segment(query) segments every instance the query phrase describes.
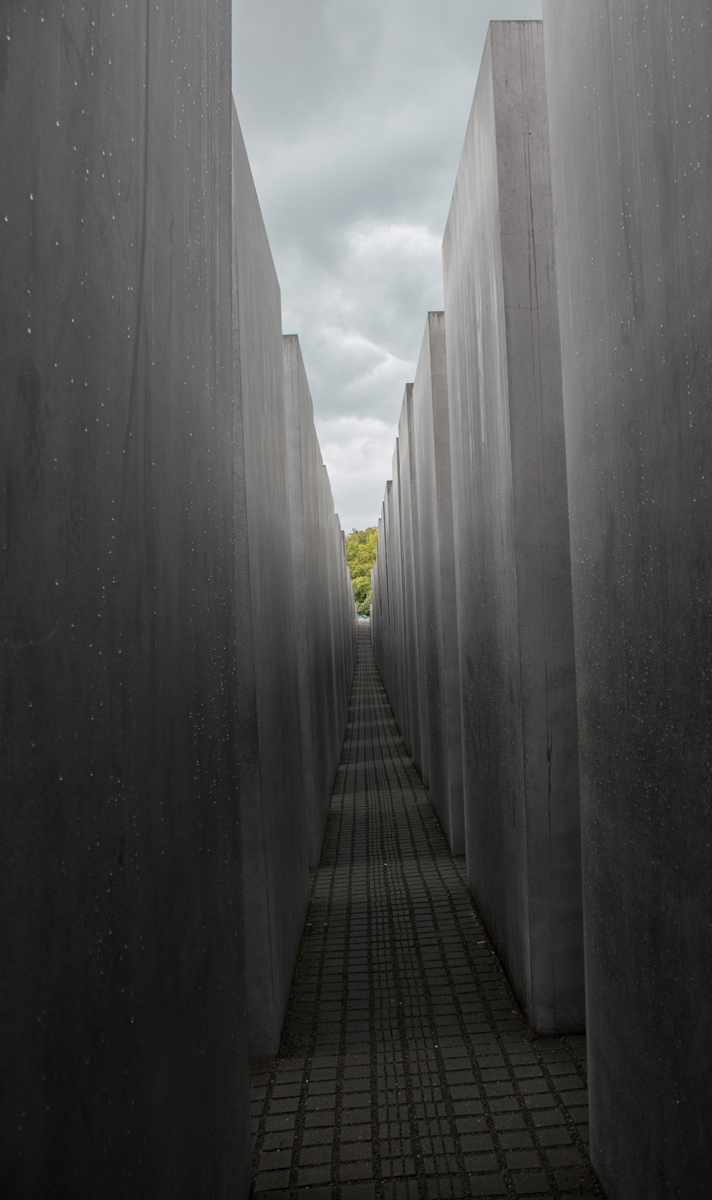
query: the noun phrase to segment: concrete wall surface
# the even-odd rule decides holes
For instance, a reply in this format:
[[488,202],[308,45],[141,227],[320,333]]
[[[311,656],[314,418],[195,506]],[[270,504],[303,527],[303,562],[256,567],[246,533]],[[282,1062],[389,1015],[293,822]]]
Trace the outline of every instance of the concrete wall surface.
[[415,586],[419,603],[418,650],[413,670],[417,671],[423,721],[424,750],[430,798],[454,854],[464,854],[464,824],[459,666],[457,632],[449,421],[444,313],[430,312],[428,316],[413,389],[412,412],[412,436],[417,484],[419,558]]
[[417,487],[415,471],[415,451],[412,434],[412,385],[408,384],[405,391],[398,428],[398,511],[402,592],[403,656],[402,660],[404,691],[402,702],[402,717],[408,748],[422,776],[427,777],[427,765],[424,757],[423,718],[423,696],[421,692],[419,666],[420,653],[418,620],[419,596],[416,581],[419,574],[420,557],[418,522]]
[[[407,748],[411,753],[412,743],[410,724],[410,692],[412,680],[409,674],[409,660],[407,639],[402,508],[402,476],[408,469],[408,457],[401,454],[400,438],[396,438],[392,464],[393,485],[389,494],[387,510],[390,518],[390,535],[388,543],[391,549],[391,560],[389,568],[390,593],[394,623],[395,644],[397,648],[396,661],[396,680],[393,709]],[[408,398],[404,393],[404,406]]]
[[708,209],[712,186],[712,30],[707,0],[649,5],[639,0],[544,0],[546,49],[562,324],[561,336],[571,530],[580,744],[592,1155],[611,1200],[708,1197],[712,1191],[712,958],[708,947],[712,906],[712,554],[712,404],[712,231]]
[[230,6],[225,2],[107,6],[92,0],[67,0],[61,5],[5,6],[0,90],[0,195],[2,433],[2,818],[0,880],[2,1071],[0,1189],[4,1196],[221,1197],[247,1195],[249,1180],[240,854],[234,731],[237,683],[234,644],[230,224]]
[[397,724],[407,746],[409,745],[408,714],[408,702],[403,593],[401,521],[400,516],[400,441],[396,439],[392,461],[392,479],[386,493],[385,511],[387,532],[385,547],[388,553],[388,588],[392,646],[392,705]]
[[239,710],[240,769],[247,988],[250,1055],[261,1057],[277,1051],[308,901],[309,889],[307,820],[302,759],[296,616],[295,612],[280,290],[237,117],[233,112],[234,272],[234,393],[235,407],[236,527],[244,533],[248,552],[237,564],[236,590],[240,680],[244,683]]
[[387,564],[383,549],[385,537],[385,500],[377,524],[377,556],[371,571],[372,593],[372,601],[370,609],[370,629],[376,663],[385,687],[386,657],[386,632],[388,621]]
[[342,531],[334,512],[332,493],[314,425],[313,405],[297,336],[284,336],[283,345],[294,589],[306,824],[310,866],[318,865],[329,806],[332,785],[343,742],[351,682],[355,662],[356,614]]
[[392,547],[393,501],[393,480],[387,480],[381,514],[378,524],[377,557],[372,572],[371,634],[376,664],[395,714],[395,699],[397,690],[401,648],[397,633],[393,576],[395,569],[394,555]]
[[541,1035],[583,1029],[584,1011],[578,772],[573,633],[564,432],[541,22],[492,22],[487,39],[443,244],[459,651],[461,681],[467,869],[469,885],[532,1028]]
[[388,481],[378,531],[377,556],[372,573],[371,633],[376,661],[404,741],[418,768],[453,853],[464,853],[460,689],[456,616],[453,525],[444,313],[429,313],[415,383],[406,385],[392,465],[393,480]]

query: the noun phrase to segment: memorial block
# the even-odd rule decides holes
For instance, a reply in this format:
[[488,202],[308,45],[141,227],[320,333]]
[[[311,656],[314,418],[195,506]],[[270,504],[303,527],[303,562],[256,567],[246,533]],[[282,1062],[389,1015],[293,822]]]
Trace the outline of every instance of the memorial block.
[[712,37],[707,0],[649,5],[639,0],[544,0],[544,21],[561,314],[561,344],[570,510],[580,749],[592,1160],[609,1196],[623,1200],[704,1199],[712,1193],[712,1077],[710,915],[712,911],[712,586],[712,405],[712,228],[708,214],[712,189]]
[[584,1002],[577,732],[565,449],[543,51],[542,22],[494,22],[490,25],[443,245],[459,654],[461,685],[466,854],[469,886],[533,1030],[543,1035],[584,1029]]

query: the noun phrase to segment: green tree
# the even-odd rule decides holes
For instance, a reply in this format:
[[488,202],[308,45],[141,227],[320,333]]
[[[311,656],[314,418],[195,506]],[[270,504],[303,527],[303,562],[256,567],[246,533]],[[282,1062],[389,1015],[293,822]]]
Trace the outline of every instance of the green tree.
[[352,530],[346,540],[346,556],[353,584],[357,611],[361,616],[368,616],[372,597],[370,573],[377,554],[377,527],[371,527],[364,530]]

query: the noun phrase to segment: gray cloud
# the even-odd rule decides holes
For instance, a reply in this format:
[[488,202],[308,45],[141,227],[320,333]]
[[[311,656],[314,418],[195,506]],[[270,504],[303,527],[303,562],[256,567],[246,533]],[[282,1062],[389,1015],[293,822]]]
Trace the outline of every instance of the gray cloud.
[[443,307],[440,247],[488,24],[490,19],[528,19],[542,16],[539,0],[233,0],[233,85],[235,98],[282,289],[284,329],[299,334],[309,378],[323,451],[344,528],[375,523],[390,462],[405,381],[413,378],[427,311]]

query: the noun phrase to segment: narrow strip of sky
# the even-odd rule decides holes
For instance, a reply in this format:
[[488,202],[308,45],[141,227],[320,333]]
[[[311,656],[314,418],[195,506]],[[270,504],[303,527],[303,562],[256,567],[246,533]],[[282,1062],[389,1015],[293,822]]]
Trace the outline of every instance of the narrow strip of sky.
[[541,18],[541,0],[350,0],[233,0],[233,89],[282,289],[284,331],[299,334],[314,401],[318,432],[343,528],[363,528],[377,521],[391,459],[405,383],[413,379],[427,311],[442,308],[441,242],[489,20]]

